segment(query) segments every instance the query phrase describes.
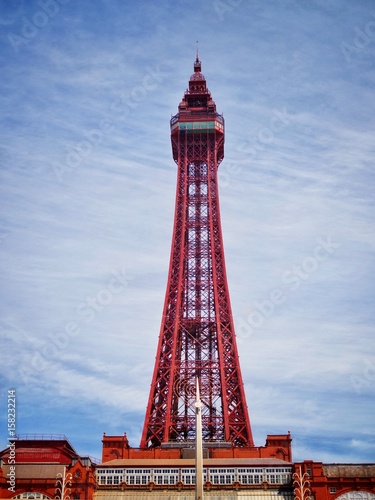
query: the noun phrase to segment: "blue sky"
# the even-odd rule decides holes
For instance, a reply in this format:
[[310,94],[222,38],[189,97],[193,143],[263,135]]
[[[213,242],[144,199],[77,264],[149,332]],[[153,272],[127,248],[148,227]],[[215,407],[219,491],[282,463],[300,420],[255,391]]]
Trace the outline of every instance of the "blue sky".
[[256,445],[264,445],[267,434],[292,432],[294,460],[312,459],[326,462],[375,461],[374,236],[375,4],[369,0],[210,0],[114,1],[97,0],[0,0],[1,200],[0,250],[1,256],[1,448],[6,446],[6,395],[9,388],[17,389],[17,432],[66,434],[78,452],[101,457],[101,434],[128,434],[132,446],[139,445],[159,332],[167,276],[175,200],[176,167],[171,156],[169,118],[175,113],[193,69],[197,39],[203,72],[218,109],[226,119],[225,158],[219,169],[221,210],[229,286],[252,429]]

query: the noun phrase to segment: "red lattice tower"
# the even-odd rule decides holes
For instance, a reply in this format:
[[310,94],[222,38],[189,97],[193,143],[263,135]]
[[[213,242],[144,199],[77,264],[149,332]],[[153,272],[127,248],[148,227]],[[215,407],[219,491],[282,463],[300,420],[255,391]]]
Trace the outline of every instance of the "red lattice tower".
[[254,446],[251,431],[237,349],[225,267],[224,252],[220,218],[217,171],[224,156],[224,117],[216,112],[216,106],[206,85],[197,53],[193,74],[176,115],[171,120],[171,137],[173,156],[178,168],[175,216],[168,281],[157,353],[141,442],[141,448],[159,447],[164,443],[187,443],[195,441],[195,378],[199,377],[202,406],[203,440],[215,444],[226,442],[238,446]]

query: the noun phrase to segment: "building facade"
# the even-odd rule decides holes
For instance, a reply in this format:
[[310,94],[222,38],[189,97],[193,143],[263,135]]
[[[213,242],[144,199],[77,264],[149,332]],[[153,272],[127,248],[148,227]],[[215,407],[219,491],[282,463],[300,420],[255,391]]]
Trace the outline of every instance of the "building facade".
[[95,490],[96,481],[94,464],[91,458],[79,456],[65,436],[45,435],[25,435],[13,440],[9,447],[0,453],[0,499],[38,499],[43,500],[55,498],[63,498],[68,496],[72,500],[88,500],[92,498]]
[[308,499],[315,500],[375,500],[375,464],[324,464],[320,462],[306,460],[303,462],[294,463],[294,488],[296,500],[304,500]]
[[[65,436],[21,436],[16,442],[16,453],[15,474],[11,473],[12,448],[8,447],[0,453],[0,499],[25,499],[32,500],[67,499],[71,500],[138,499],[167,498],[181,500],[195,497],[195,466],[190,449],[172,449],[167,453],[157,449],[153,450],[153,455],[145,456],[145,450],[128,447],[126,436],[122,436],[121,447],[116,445],[113,437],[103,436],[103,457],[111,458],[97,465],[91,458],[78,455]],[[375,500],[375,464],[326,464],[309,460],[294,462],[271,457],[265,459],[264,453],[272,454],[272,443],[258,449],[258,457],[241,457],[233,450],[226,450],[227,457],[213,459],[209,449],[205,448],[203,471],[205,497],[220,500],[244,499],[265,500]],[[112,450],[117,450],[122,457],[113,459]],[[291,453],[291,443],[289,439],[288,445]]]

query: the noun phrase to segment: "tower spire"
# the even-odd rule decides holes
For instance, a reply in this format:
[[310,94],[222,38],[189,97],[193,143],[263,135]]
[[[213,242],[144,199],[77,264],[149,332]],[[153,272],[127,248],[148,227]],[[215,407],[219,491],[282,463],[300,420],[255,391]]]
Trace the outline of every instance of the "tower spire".
[[199,59],[198,46],[198,40],[196,43],[196,59],[194,65],[194,72],[196,73],[200,73],[201,71],[201,63]]

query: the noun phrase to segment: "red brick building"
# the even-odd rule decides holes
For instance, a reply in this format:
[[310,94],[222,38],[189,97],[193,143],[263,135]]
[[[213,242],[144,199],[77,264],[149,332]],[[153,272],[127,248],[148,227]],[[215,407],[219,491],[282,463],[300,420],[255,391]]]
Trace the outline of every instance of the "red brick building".
[[[301,463],[299,462],[294,464],[294,468],[297,480],[294,486],[297,500],[303,500],[307,498],[311,498],[315,500],[375,500],[375,464],[326,464],[306,460]],[[299,486],[300,478],[305,483],[304,490]]]
[[[204,442],[204,484],[205,494],[208,498],[233,499],[237,498],[259,500],[360,500],[375,500],[375,464],[324,464],[320,462],[308,461],[293,463],[292,456],[291,435],[269,435],[263,447],[242,448],[230,447],[210,447]],[[145,450],[130,447],[126,436],[109,436],[103,435],[102,463],[96,466],[96,487],[95,500],[115,498],[117,500],[142,497],[147,498],[194,498],[195,473],[194,468],[194,449],[168,446]]]
[[[0,452],[0,499],[32,499],[44,500],[56,498],[68,498],[72,500],[87,500],[143,498],[194,498],[195,480],[193,449],[185,448],[161,448],[146,450],[130,447],[126,436],[103,436],[102,464],[97,465],[88,457],[79,456],[65,436],[21,436],[15,443],[14,451],[11,446]],[[307,460],[293,463],[290,434],[277,436],[268,436],[264,446],[242,451],[235,448],[205,448],[204,463],[204,488],[206,498],[269,500],[369,500],[375,500],[375,464],[327,464]],[[12,461],[15,456],[15,485],[12,489]],[[65,476],[65,493],[61,495],[62,482]]]
[[61,498],[61,490],[65,490],[65,496],[69,495],[70,500],[88,500],[93,498],[95,483],[94,467],[93,462],[89,457],[82,457],[78,455],[65,436],[25,435],[11,442],[9,447],[0,453],[0,499],[41,499]]

